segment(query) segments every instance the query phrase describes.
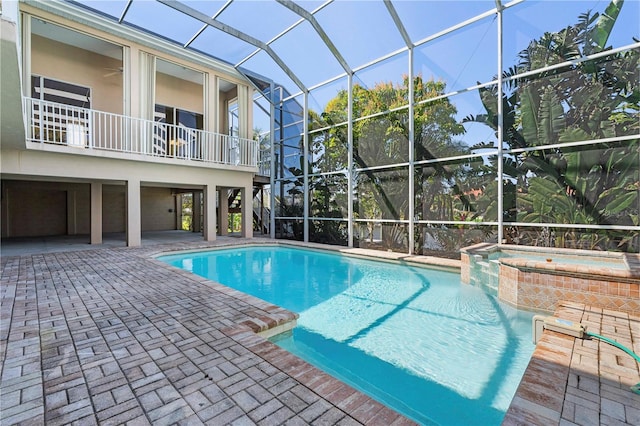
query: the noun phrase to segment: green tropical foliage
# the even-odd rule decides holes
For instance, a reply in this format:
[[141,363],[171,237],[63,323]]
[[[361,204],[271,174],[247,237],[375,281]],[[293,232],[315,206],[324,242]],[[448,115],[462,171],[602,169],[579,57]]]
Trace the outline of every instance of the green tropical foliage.
[[[555,33],[546,33],[520,53],[520,62],[505,73],[505,92],[502,100],[504,112],[503,140],[509,148],[516,149],[597,140],[605,140],[597,145],[561,147],[520,152],[507,157],[504,168],[506,174],[503,219],[510,221],[570,224],[637,225],[639,208],[639,147],[637,138],[611,142],[613,138],[640,135],[639,50],[611,54],[587,61],[579,61],[583,56],[607,51],[606,43],[624,2],[613,0],[602,15],[588,13],[580,15],[578,23]],[[555,246],[638,251],[638,233],[607,231],[582,232],[556,230]],[[480,89],[480,97],[488,112],[465,120],[485,123],[497,131],[497,94],[496,89]],[[519,74],[568,61],[573,63],[540,73],[519,78],[511,78]],[[516,242],[532,244],[539,240],[534,236],[516,234]],[[489,214],[490,202],[484,202],[488,209],[485,214]],[[493,166],[497,167],[497,158],[493,158]]]
[[[303,165],[313,174],[308,178],[310,217],[347,219],[349,178],[355,189],[354,218],[383,221],[381,248],[406,251],[409,238],[407,224],[394,222],[413,219],[438,222],[454,220],[469,222],[469,227],[416,226],[414,252],[421,253],[428,238],[446,250],[455,250],[489,236],[470,229],[475,221],[494,221],[501,216],[505,222],[639,226],[640,50],[603,54],[596,59],[582,60],[588,55],[607,52],[609,36],[622,10],[623,0],[613,0],[602,14],[587,12],[579,16],[576,23],[558,31],[543,34],[519,54],[519,62],[503,73],[502,99],[496,85],[477,90],[485,112],[456,122],[457,107],[447,98],[437,98],[445,93],[445,83],[416,77],[412,83],[406,78],[399,84],[384,82],[369,88],[353,85],[353,170],[349,170],[348,93],[342,90],[329,102],[322,113],[310,111],[309,156],[285,171],[287,195],[293,202],[283,210],[283,216],[302,217]],[[506,229],[505,235],[511,242],[597,249],[639,251],[640,243],[638,232],[549,228],[544,226]],[[462,124],[473,121],[490,126],[508,151],[502,159],[503,182],[497,180],[498,156],[484,160],[432,161],[459,156],[496,146],[495,141],[468,147],[458,140],[465,131]],[[344,221],[312,221],[310,240],[346,244],[347,230]],[[409,102],[409,84],[413,84],[416,99],[437,99],[414,105],[414,194],[409,194]],[[372,243],[373,228],[368,223],[369,230],[357,244]],[[300,220],[292,228],[296,238],[303,238]],[[498,127],[498,102],[502,103],[502,127]],[[498,189],[502,189],[502,211],[498,211]],[[413,213],[409,211],[410,196],[415,200]]]
[[[353,159],[355,170],[352,177],[356,191],[354,210],[356,218],[384,220],[408,220],[410,216],[409,207],[409,166],[370,170],[374,167],[409,162],[409,80],[405,77],[402,84],[380,83],[371,88],[353,85],[353,117],[368,117],[355,121],[353,128]],[[416,106],[414,112],[414,157],[416,161],[433,159],[438,157],[456,155],[467,152],[467,148],[453,139],[464,132],[463,126],[455,120],[456,109],[448,100],[442,99]],[[312,115],[310,170],[317,171],[347,170],[349,161],[347,115],[348,92],[342,91],[329,102],[321,115]],[[322,183],[327,179],[313,179],[310,189],[311,205],[311,216],[334,217],[346,217],[348,183],[344,175],[336,175],[329,186]],[[442,193],[442,182],[455,181],[454,176],[461,173],[461,169],[449,170],[443,166],[415,167],[416,211],[431,211],[443,208],[436,197],[429,192]],[[382,226],[382,244],[384,248],[406,251],[408,240],[408,226],[398,223]],[[444,93],[444,82],[425,81],[419,76],[413,80],[414,91],[422,97],[435,97]],[[328,222],[317,230],[324,233],[323,241],[327,239]],[[421,247],[422,236],[419,232],[416,236],[416,246]],[[369,238],[374,229],[369,224]],[[317,133],[313,129],[325,129]],[[344,235],[345,229],[341,226],[340,230]],[[299,171],[290,170],[295,174]]]

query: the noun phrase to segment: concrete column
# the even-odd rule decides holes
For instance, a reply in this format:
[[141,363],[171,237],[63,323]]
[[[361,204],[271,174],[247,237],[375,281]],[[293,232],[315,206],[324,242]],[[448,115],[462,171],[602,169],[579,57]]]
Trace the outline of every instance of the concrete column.
[[141,246],[141,208],[140,179],[132,179],[127,181],[127,231],[126,229],[127,237],[127,246],[132,247],[137,246]]
[[229,214],[228,210],[229,204],[228,188],[220,188],[219,197],[219,205],[218,207],[220,220],[219,221],[219,233],[222,237],[228,235],[229,221]]
[[175,229],[178,230],[182,230],[182,194],[176,194],[175,199]]
[[92,182],[90,192],[90,225],[91,231],[90,244],[102,244],[102,188],[102,183],[96,182]]
[[204,202],[204,237],[205,241],[216,241],[216,185],[206,185],[203,190]]
[[205,87],[207,94],[205,98],[206,105],[205,124],[205,130],[219,133],[219,118],[220,114],[218,88],[218,77],[212,74],[206,74]]
[[201,212],[202,206],[200,192],[195,190],[192,194],[192,198],[193,202],[192,207],[192,224],[193,232],[198,232],[198,233],[202,231],[201,226]]
[[0,223],[2,227],[1,237],[11,237],[12,235],[10,231],[11,229],[9,225],[10,224],[9,205],[9,189],[6,185],[2,185],[2,192],[1,203],[2,211]]
[[253,195],[253,190],[252,186],[242,188],[241,193],[242,226],[242,237],[247,238],[253,238],[253,200],[252,193]]
[[77,199],[75,190],[66,190],[67,200],[67,235],[77,235]]

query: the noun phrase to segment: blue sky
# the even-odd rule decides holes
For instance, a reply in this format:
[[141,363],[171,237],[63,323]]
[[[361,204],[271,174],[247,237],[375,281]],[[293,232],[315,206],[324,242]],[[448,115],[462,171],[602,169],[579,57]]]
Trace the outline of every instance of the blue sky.
[[[415,74],[447,82],[447,91],[459,90],[473,85],[478,81],[490,81],[497,73],[497,22],[493,14],[469,26],[415,48]],[[384,55],[405,48],[405,44],[383,2],[379,0],[337,0],[315,13],[315,18],[352,70]],[[606,0],[538,0],[522,2],[506,10],[504,16],[504,69],[514,65],[519,51],[546,32],[554,32],[577,22],[579,15],[590,9],[601,13],[610,2]],[[273,50],[302,82],[308,88],[345,72],[319,35],[307,21],[269,45]],[[412,41],[417,42],[495,7],[494,0],[393,0],[394,6]],[[217,16],[218,20],[266,43],[302,18],[273,0],[236,0]],[[182,44],[187,43],[203,26],[202,22],[182,14],[158,2],[147,0],[134,0],[125,18],[126,22],[150,29]],[[215,29],[208,28],[189,46],[236,64],[255,50],[253,46]],[[408,55],[404,53],[371,68],[356,73],[354,82],[370,87],[379,82],[399,82],[408,71]],[[615,48],[633,43],[632,37],[640,37],[640,0],[626,0],[609,42]],[[241,65],[246,68],[271,78],[295,94],[299,89],[266,52],[261,52]],[[346,88],[346,77],[337,82],[311,93],[310,107],[319,111],[341,89]],[[126,0],[84,0],[88,5],[118,18],[127,4]],[[214,15],[226,2],[222,0],[184,0],[185,4],[209,17]],[[458,104],[461,116],[478,113],[478,106],[469,100]],[[313,11],[325,2],[304,0],[297,3],[307,11]]]
[[[383,2],[379,0],[337,0],[315,13],[315,18],[348,64],[353,69],[406,46]],[[451,91],[474,84],[476,80],[488,81],[496,74],[497,23],[492,15],[475,24],[418,47],[416,51],[416,71],[446,80]],[[518,52],[546,31],[554,32],[577,21],[578,15],[590,9],[601,13],[610,2],[606,0],[534,0],[515,5],[504,12],[504,66],[515,63]],[[273,50],[308,88],[342,73],[343,69],[311,25],[305,22],[270,45]],[[494,0],[393,0],[393,4],[412,41],[417,42],[495,7]],[[236,0],[217,16],[217,20],[266,43],[302,18],[273,0]],[[149,0],[133,0],[125,18],[126,22],[149,29],[181,44],[187,43],[203,26],[202,22],[182,14],[160,3]],[[189,46],[236,64],[255,50],[253,46],[209,27]],[[632,36],[640,37],[640,0],[626,0],[610,41],[614,47],[632,43]],[[244,67],[282,83],[293,93],[299,90],[267,54],[261,53],[244,63]],[[367,81],[398,81],[407,71],[407,61],[395,60],[393,66],[375,67],[380,70],[378,78],[373,71],[366,77]],[[117,18],[127,5],[127,0],[79,0]],[[182,0],[184,4],[210,17],[220,10],[226,0]],[[310,12],[325,2],[302,0],[297,3]]]
[[[424,78],[442,79],[447,82],[447,91],[460,90],[474,85],[478,81],[491,81],[497,73],[497,23],[494,16],[488,16],[474,24],[415,48],[415,73],[422,74]],[[525,2],[506,10],[504,21],[504,69],[514,65],[518,62],[518,53],[532,41],[547,32],[554,32],[578,22],[578,16],[590,9],[600,14],[610,2],[597,1],[545,1]],[[410,35],[418,40],[492,8],[494,1],[460,1],[454,2],[432,1],[400,1],[394,3]],[[335,43],[348,61],[357,59],[368,61],[381,55],[376,35],[371,35],[369,23],[374,23],[374,28],[382,28],[382,24],[388,16],[385,9],[361,7],[372,2],[349,1],[344,4],[353,9],[360,7],[362,19],[353,22],[348,33],[335,32],[335,28],[346,27],[346,13],[342,13],[325,31],[331,35],[335,33],[341,41]],[[399,82],[408,69],[408,54],[403,53],[355,74],[354,82],[370,87],[381,81]],[[640,2],[627,0],[609,40],[610,46],[619,47],[633,43],[632,36],[639,36]],[[470,93],[454,96],[452,100],[458,109],[460,119],[465,116],[484,112],[476,91]],[[326,87],[313,91],[310,98],[310,109],[322,110],[326,102],[333,97],[338,90],[346,88],[346,77]],[[493,139],[493,132],[483,125],[466,125],[470,142]],[[386,38],[386,50],[392,51],[402,47],[403,43],[389,18],[385,31],[377,31],[384,37],[387,32],[395,36]],[[305,64],[307,72],[319,74],[315,81],[323,81],[322,73],[327,67],[324,59]],[[364,42],[365,47],[375,46],[374,53],[362,51],[363,41],[357,34],[364,25],[371,43]],[[256,69],[269,69],[268,58],[255,58]],[[280,73],[281,82],[287,80],[284,74]],[[330,62],[332,69],[340,69]],[[266,65],[261,64],[259,60],[266,60]]]

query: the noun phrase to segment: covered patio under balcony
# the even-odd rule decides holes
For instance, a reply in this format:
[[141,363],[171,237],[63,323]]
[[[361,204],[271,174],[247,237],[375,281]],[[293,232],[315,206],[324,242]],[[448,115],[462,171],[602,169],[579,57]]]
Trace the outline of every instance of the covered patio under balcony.
[[[235,210],[241,217],[239,235],[250,237],[253,232],[253,181],[261,163],[256,140],[188,128],[182,125],[143,119],[39,99],[23,98],[24,124],[24,138],[13,138],[3,145],[2,186],[2,239],[59,236],[85,238],[89,244],[103,244],[104,235],[120,235],[127,246],[142,245],[142,232],[189,229],[205,240],[212,241],[219,235],[226,235],[229,206],[233,201]],[[191,204],[185,209],[182,202],[188,196]]]

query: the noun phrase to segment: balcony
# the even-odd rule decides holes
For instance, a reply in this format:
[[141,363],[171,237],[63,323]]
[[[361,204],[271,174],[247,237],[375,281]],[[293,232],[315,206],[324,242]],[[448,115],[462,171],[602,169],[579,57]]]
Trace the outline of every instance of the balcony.
[[184,126],[143,119],[30,98],[23,98],[26,115],[25,128],[27,141],[36,143],[58,145],[80,149],[124,153],[137,155],[151,159],[163,158],[189,162],[195,162],[255,168],[260,173],[268,173],[268,169],[264,167],[265,159],[261,160],[257,141],[190,128]]

